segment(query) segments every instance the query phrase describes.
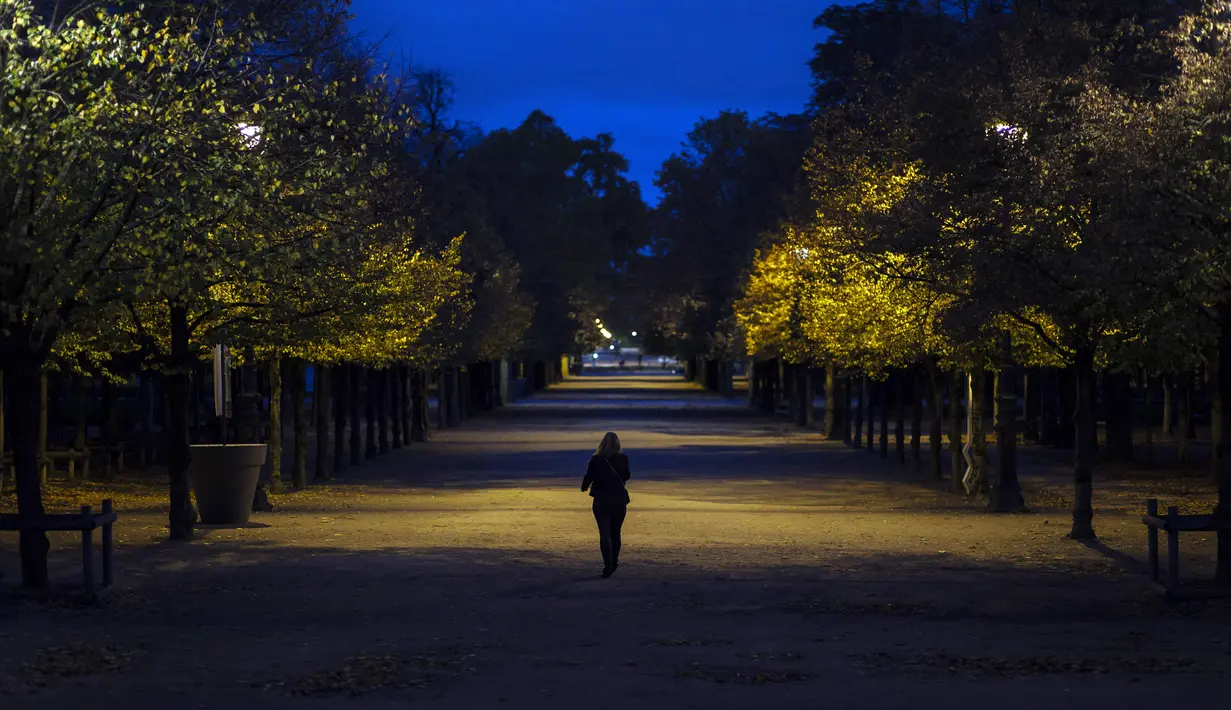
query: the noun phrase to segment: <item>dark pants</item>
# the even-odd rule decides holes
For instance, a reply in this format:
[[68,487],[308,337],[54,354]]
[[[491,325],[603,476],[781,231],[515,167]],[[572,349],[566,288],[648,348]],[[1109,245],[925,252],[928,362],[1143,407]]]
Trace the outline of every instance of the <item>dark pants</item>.
[[599,530],[601,551],[605,567],[613,567],[618,564],[621,545],[621,530],[627,511],[627,505],[620,501],[602,501],[595,499],[592,508]]

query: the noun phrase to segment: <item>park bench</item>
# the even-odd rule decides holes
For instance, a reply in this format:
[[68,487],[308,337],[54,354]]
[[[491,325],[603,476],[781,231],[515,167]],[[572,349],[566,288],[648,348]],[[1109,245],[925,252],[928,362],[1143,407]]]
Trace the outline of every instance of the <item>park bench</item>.
[[[1168,599],[1181,599],[1179,540],[1180,534],[1186,532],[1217,532],[1221,530],[1231,530],[1231,520],[1217,518],[1214,514],[1180,515],[1176,506],[1169,507],[1165,516],[1159,516],[1158,499],[1148,499],[1146,515],[1142,519],[1147,528],[1148,562],[1152,584],[1161,590]],[[1167,576],[1165,582],[1160,582],[1159,541],[1159,530],[1167,533]]]
[[[0,531],[20,531],[24,529],[47,531],[77,531],[81,533],[82,588],[81,593],[83,600],[90,602],[97,601],[99,594],[113,585],[112,549],[113,535],[112,528],[117,519],[110,498],[102,501],[101,512],[95,513],[90,506],[82,506],[79,513],[59,514],[45,514],[24,524],[18,514],[0,514]],[[102,583],[100,587],[95,584],[95,575],[93,530],[101,528],[101,551]]]
[[91,452],[90,448],[80,449],[52,450],[44,452],[41,464],[43,468],[41,473],[42,479],[46,481],[48,474],[56,469],[59,462],[67,462],[67,475],[69,480],[75,480],[77,462],[81,462],[82,468],[82,480],[89,481]]

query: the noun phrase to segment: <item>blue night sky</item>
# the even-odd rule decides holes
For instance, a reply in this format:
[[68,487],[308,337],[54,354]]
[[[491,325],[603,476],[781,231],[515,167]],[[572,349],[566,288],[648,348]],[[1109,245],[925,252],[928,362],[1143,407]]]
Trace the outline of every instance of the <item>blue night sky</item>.
[[630,159],[631,177],[640,183],[648,202],[658,199],[652,183],[656,169],[680,144],[693,124],[724,109],[744,109],[755,117],[769,111],[787,113],[800,110],[810,96],[810,74],[806,64],[821,33],[812,29],[812,22],[829,3],[823,0],[353,0],[354,28],[370,41],[382,40],[381,54],[419,66],[444,69],[456,83],[455,118],[476,123],[486,130],[516,126],[535,108],[547,112],[573,137],[608,132],[615,136],[616,148]]

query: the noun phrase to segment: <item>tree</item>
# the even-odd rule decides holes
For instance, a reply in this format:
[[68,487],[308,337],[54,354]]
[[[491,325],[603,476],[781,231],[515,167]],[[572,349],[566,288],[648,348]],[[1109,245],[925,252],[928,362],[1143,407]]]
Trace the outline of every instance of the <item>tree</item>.
[[658,171],[656,183],[664,195],[652,217],[652,258],[644,261],[635,273],[635,290],[643,294],[641,311],[651,315],[654,332],[661,345],[683,356],[706,355],[716,342],[724,342],[733,336],[732,304],[737,297],[742,276],[750,264],[764,232],[774,229],[787,213],[787,199],[799,178],[802,158],[809,137],[807,117],[801,115],[779,116],[771,114],[754,121],[742,112],[725,112],[696,124],[680,152],[670,157]]

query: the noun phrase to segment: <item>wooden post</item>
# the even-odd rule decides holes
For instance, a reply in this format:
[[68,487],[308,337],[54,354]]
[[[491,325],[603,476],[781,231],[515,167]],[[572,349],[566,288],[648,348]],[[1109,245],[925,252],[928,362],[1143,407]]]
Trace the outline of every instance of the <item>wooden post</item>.
[[[112,551],[113,539],[113,525],[110,521],[103,525],[101,536],[102,552],[103,586],[110,587],[113,583]],[[111,499],[103,499],[102,504],[102,513],[109,516],[113,511],[113,504]]]
[[84,505],[80,509],[84,527],[81,533],[81,545],[83,572],[83,592],[87,599],[92,597],[94,592],[93,552],[92,545],[93,540],[92,521],[92,510],[90,505]]
[[1176,528],[1179,522],[1178,507],[1172,506],[1167,508],[1168,558],[1168,576],[1167,589],[1169,596],[1177,593],[1180,581],[1179,533]]
[[[1158,532],[1157,528],[1150,524],[1147,529],[1148,564],[1150,573],[1151,582],[1158,583],[1159,577]],[[1158,500],[1151,498],[1146,501],[1147,508],[1146,512],[1149,517],[1157,517],[1158,511]]]

